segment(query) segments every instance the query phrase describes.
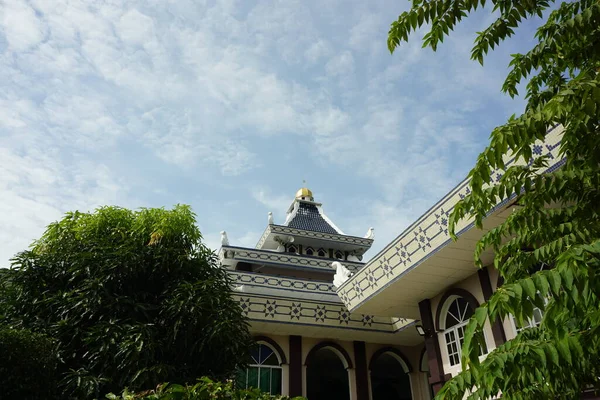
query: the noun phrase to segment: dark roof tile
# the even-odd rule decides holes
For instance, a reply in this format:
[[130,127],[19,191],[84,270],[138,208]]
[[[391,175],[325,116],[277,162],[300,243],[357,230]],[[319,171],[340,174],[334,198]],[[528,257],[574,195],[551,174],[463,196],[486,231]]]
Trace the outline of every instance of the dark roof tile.
[[299,207],[295,216],[288,224],[289,227],[300,229],[313,231],[334,234],[339,234],[322,216],[319,212],[318,208],[313,204],[300,202]]

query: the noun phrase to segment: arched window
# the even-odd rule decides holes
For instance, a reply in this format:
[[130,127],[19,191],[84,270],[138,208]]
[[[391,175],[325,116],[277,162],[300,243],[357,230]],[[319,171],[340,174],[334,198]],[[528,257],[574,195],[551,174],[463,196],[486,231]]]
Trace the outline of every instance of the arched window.
[[350,399],[349,370],[354,367],[348,353],[339,344],[332,342],[323,342],[318,344],[311,349],[306,357],[306,375],[307,399]]
[[294,245],[288,245],[287,250],[290,253],[296,253],[298,252],[296,246]]
[[326,257],[327,253],[326,252],[323,248],[320,248],[317,252],[318,256],[321,257]]
[[344,259],[344,255],[343,252],[342,252],[338,250],[334,254],[335,258],[338,259],[342,260]]
[[258,388],[262,391],[273,395],[277,395],[281,394],[282,371],[280,359],[274,350],[269,346],[263,343],[259,343],[251,352],[251,359],[248,367],[244,370],[239,370],[236,379],[236,384],[238,388],[246,389],[247,388]]
[[[445,314],[444,335],[449,361],[452,366],[460,364],[461,356],[461,348],[463,344],[466,326],[470,317],[474,314],[474,309],[468,301],[463,297],[455,297],[448,300],[449,304]],[[481,353],[487,353],[487,349],[483,348]]]
[[306,247],[305,251],[306,255],[310,255],[310,256],[314,255],[314,251],[313,248],[310,247]]
[[392,348],[382,348],[375,352],[370,361],[369,367],[371,378],[371,398],[374,400],[408,400],[412,399],[412,390],[410,380],[408,373],[411,372],[410,366],[405,358],[399,350]]

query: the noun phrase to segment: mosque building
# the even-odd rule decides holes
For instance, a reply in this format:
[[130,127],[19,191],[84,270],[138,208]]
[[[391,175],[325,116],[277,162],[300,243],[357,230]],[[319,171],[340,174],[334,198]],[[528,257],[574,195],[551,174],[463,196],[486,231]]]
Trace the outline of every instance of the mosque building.
[[[469,193],[469,181],[465,179],[367,262],[363,256],[373,244],[374,232],[371,227],[364,236],[347,235],[326,216],[322,205],[307,187],[299,189],[288,209],[285,221],[277,223],[269,212],[266,229],[253,249],[229,244],[226,233],[222,231],[222,244],[219,255],[222,266],[228,270],[235,283],[234,294],[250,323],[250,330],[259,345],[253,353],[251,365],[239,374],[237,381],[240,386],[257,387],[270,393],[306,397],[310,400],[405,400],[430,400],[445,382],[461,370],[461,347],[466,323],[478,305],[486,301],[501,283],[498,273],[493,267],[493,252],[483,254],[485,269],[478,269],[473,262],[474,246],[484,233],[501,223],[516,206],[514,197],[499,203],[488,215],[481,231],[468,220],[460,221],[457,227],[458,241],[453,241],[448,234],[448,218],[455,204]],[[485,354],[514,336],[518,331],[539,323],[542,316],[538,311],[526,326],[520,326],[511,318],[488,325],[484,331],[486,342]],[[549,156],[549,172],[563,164],[558,153],[563,128],[555,127],[548,131],[545,141],[536,143],[532,149],[535,156]],[[497,170],[492,179],[499,181],[502,172]],[[516,161],[506,157],[507,167]]]

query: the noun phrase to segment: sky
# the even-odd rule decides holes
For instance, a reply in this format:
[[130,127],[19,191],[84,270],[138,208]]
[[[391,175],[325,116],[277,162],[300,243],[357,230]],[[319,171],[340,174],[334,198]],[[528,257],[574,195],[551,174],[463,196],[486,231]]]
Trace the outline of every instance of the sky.
[[10,266],[9,259],[43,233],[46,226],[71,210],[89,211],[103,205],[169,208],[179,203],[192,205],[206,243],[214,249],[220,246],[219,231],[227,231],[231,245],[254,246],[267,225],[267,213],[272,210],[276,223],[283,223],[286,210],[305,180],[331,220],[348,235],[363,236],[373,226],[376,240],[366,259],[381,249],[467,175],[493,128],[524,108],[523,99],[512,99],[499,91],[512,53],[526,51],[531,45],[533,31],[538,21],[527,22],[514,37],[491,54],[483,67],[469,58],[474,37],[495,18],[489,10],[472,15],[435,52],[421,47],[422,28],[391,56],[385,44],[390,23],[411,4],[407,1],[295,0],[278,1],[120,0],[2,0],[0,6],[0,267]]

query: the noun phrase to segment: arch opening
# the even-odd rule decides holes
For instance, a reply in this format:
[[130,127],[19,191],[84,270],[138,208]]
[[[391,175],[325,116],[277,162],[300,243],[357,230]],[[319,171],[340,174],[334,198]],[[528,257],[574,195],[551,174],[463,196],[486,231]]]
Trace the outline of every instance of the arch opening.
[[281,394],[282,388],[282,370],[281,366],[284,355],[280,354],[270,343],[260,341],[251,351],[251,356],[247,368],[242,370],[238,370],[235,381],[237,387],[242,389],[251,388],[258,388],[262,391],[273,395],[277,395]]
[[[437,318],[437,324],[443,331],[443,336],[446,348],[448,363],[452,366],[459,365],[461,357],[462,347],[464,340],[466,327],[469,320],[479,305],[473,296],[465,291],[447,294],[444,301],[438,309]],[[479,349],[481,354],[487,353],[487,347],[485,344],[485,335],[481,333],[483,346]]]
[[371,382],[372,400],[412,400],[412,392],[409,374],[410,368],[402,358],[394,352],[387,351],[380,354],[371,361]]
[[321,347],[311,354],[310,363],[307,363],[307,397],[311,400],[350,400],[350,395],[348,371],[343,358],[340,355],[338,350],[332,347]]

